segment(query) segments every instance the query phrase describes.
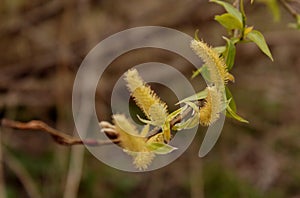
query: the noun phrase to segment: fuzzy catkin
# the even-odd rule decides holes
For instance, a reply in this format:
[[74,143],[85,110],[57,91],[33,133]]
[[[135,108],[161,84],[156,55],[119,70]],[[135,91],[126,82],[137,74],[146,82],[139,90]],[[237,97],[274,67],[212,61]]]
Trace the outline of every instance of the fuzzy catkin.
[[225,62],[223,58],[219,57],[219,54],[205,43],[201,41],[193,40],[192,39],[190,46],[193,50],[205,63],[210,73],[210,77],[212,82],[216,84],[218,86],[225,84],[229,81],[234,81],[234,77],[227,71],[227,67]]
[[207,87],[208,92],[207,97],[206,97],[204,106],[200,108],[200,124],[204,126],[208,126],[215,122],[215,121],[219,119],[219,114],[222,110],[223,102],[222,95],[217,89],[215,86],[210,86],[212,87]]
[[154,92],[142,79],[139,75],[136,69],[132,69],[127,71],[125,75],[125,79],[127,83],[127,86],[131,94],[139,108],[143,111],[147,118],[151,120],[155,123],[159,125],[163,124],[168,114],[167,107],[167,106]]

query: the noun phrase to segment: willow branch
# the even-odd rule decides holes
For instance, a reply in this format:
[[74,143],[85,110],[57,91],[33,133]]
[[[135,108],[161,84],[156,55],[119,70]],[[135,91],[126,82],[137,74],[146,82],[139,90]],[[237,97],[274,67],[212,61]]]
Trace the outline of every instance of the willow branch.
[[51,135],[54,141],[59,144],[68,146],[84,144],[88,146],[98,146],[116,143],[116,140],[105,140],[89,139],[85,139],[83,140],[79,138],[73,137],[65,133],[55,129],[51,127],[42,121],[34,120],[27,122],[22,122],[6,119],[2,119],[0,124],[3,127],[21,130],[30,131],[41,131]]
[[[113,143],[118,144],[121,142],[118,138],[118,134],[109,132],[106,132],[106,134],[110,140],[87,139],[82,139],[75,137],[69,135],[65,133],[51,127],[45,123],[41,121],[37,120],[33,120],[28,122],[22,122],[6,119],[1,119],[0,126],[4,127],[9,128],[28,131],[41,131],[51,135],[54,141],[59,144],[69,146],[76,145],[80,145],[84,144],[88,146],[99,146],[113,144]],[[183,112],[174,118],[170,122],[170,130],[178,123],[187,118],[192,114],[193,110],[189,105]],[[157,134],[162,132],[162,128],[156,126],[149,134],[148,139]],[[204,105],[203,101],[205,100],[201,100],[194,102],[199,108]],[[174,130],[172,134],[173,136],[177,133]]]

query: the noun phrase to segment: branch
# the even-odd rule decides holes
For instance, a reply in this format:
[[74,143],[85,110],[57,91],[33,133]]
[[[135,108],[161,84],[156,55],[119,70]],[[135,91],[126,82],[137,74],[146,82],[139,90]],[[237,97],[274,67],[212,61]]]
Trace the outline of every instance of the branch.
[[18,129],[20,130],[37,131],[41,131],[51,135],[54,141],[59,144],[69,146],[75,145],[84,144],[88,146],[98,146],[110,144],[114,143],[118,143],[118,140],[106,140],[88,139],[80,140],[82,139],[73,137],[51,127],[42,121],[34,120],[27,122],[23,122],[15,121],[7,119],[2,119],[0,125],[0,126],[8,128]]
[[[113,144],[113,143],[118,144],[121,142],[118,138],[119,135],[115,132],[107,131],[105,133],[110,140],[87,139],[82,140],[82,139],[71,136],[65,133],[51,127],[45,123],[41,121],[37,120],[33,120],[28,122],[22,122],[6,119],[1,119],[0,126],[8,128],[23,130],[34,131],[41,131],[51,135],[54,141],[59,144],[68,146],[84,144],[88,146],[99,146]],[[174,118],[170,122],[170,129],[172,129],[175,124],[180,123],[184,119],[188,117],[192,114],[193,109],[189,106],[180,114]],[[159,127],[155,127],[149,134],[148,139],[157,134],[162,132],[162,129]],[[199,108],[204,105],[204,100],[200,100],[194,102]],[[172,131],[172,136],[176,135],[176,131]]]

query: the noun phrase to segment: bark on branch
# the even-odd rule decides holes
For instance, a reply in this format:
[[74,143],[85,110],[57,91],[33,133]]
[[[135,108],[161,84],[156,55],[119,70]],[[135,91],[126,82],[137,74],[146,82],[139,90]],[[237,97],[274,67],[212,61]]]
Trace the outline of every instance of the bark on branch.
[[[28,122],[21,122],[8,119],[1,119],[0,126],[4,127],[9,128],[28,131],[41,131],[51,135],[54,141],[59,144],[68,146],[84,144],[88,146],[100,146],[104,145],[113,144],[113,143],[118,145],[121,142],[118,138],[118,134],[107,132],[105,132],[107,136],[110,140],[87,139],[82,139],[75,137],[69,135],[65,133],[51,127],[42,121],[37,120],[33,120]],[[170,129],[172,129],[175,124],[179,123],[190,116],[193,110],[191,107],[187,107],[183,112],[174,118],[170,122]],[[163,131],[160,127],[156,127],[148,134],[147,139]],[[204,105],[204,100],[202,100],[193,102],[200,108]],[[174,137],[177,131],[172,131],[172,136]]]
[[75,137],[73,137],[65,133],[51,127],[45,123],[41,121],[37,120],[33,120],[28,122],[22,122],[6,119],[2,119],[1,122],[1,126],[3,127],[21,130],[32,131],[41,131],[51,135],[54,141],[59,144],[68,146],[84,144],[88,146],[98,146],[110,144],[115,143],[113,140],[105,140],[89,139],[85,139],[83,140],[79,138]]

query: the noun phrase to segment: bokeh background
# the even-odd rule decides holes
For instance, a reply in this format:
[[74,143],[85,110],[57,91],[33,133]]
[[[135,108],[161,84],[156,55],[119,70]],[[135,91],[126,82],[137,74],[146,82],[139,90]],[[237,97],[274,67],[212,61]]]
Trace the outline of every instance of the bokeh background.
[[[256,2],[253,6],[246,0],[246,11],[248,18],[248,24],[263,32],[273,54],[274,62],[270,61],[254,44],[242,44],[238,46],[235,67],[232,71],[237,81],[230,86],[236,101],[239,114],[249,120],[250,124],[243,124],[227,118],[221,136],[213,150],[204,158],[198,158],[198,151],[206,128],[200,128],[197,136],[187,151],[173,163],[159,170],[143,173],[127,173],[112,168],[95,159],[83,146],[68,147],[55,144],[47,134],[36,132],[26,132],[0,128],[0,197],[43,197],[47,198],[62,197],[196,197],[300,197],[300,139],[299,110],[300,58],[299,54],[300,38],[299,31],[288,28],[287,24],[294,19],[280,7],[281,20],[276,22],[264,3]],[[222,7],[203,0],[151,0],[126,0],[65,0],[0,0],[0,116],[21,121],[36,119],[42,120],[52,126],[72,135],[75,130],[71,107],[73,81],[81,62],[86,55],[98,42],[115,33],[136,26],[156,25],[173,28],[193,36],[195,30],[199,28],[199,36],[213,46],[224,45],[221,35],[226,35],[226,31],[213,19],[215,14],[224,12]],[[102,120],[111,120],[110,95],[115,81],[129,68],[137,64],[150,61],[158,61],[174,66],[190,79],[192,69],[185,60],[171,53],[159,50],[145,49],[124,54],[111,64],[101,82],[96,96],[97,110]],[[168,89],[154,85],[154,89],[170,104],[171,110],[176,100],[171,97]],[[190,81],[200,89],[204,87],[203,81],[200,77]]]

